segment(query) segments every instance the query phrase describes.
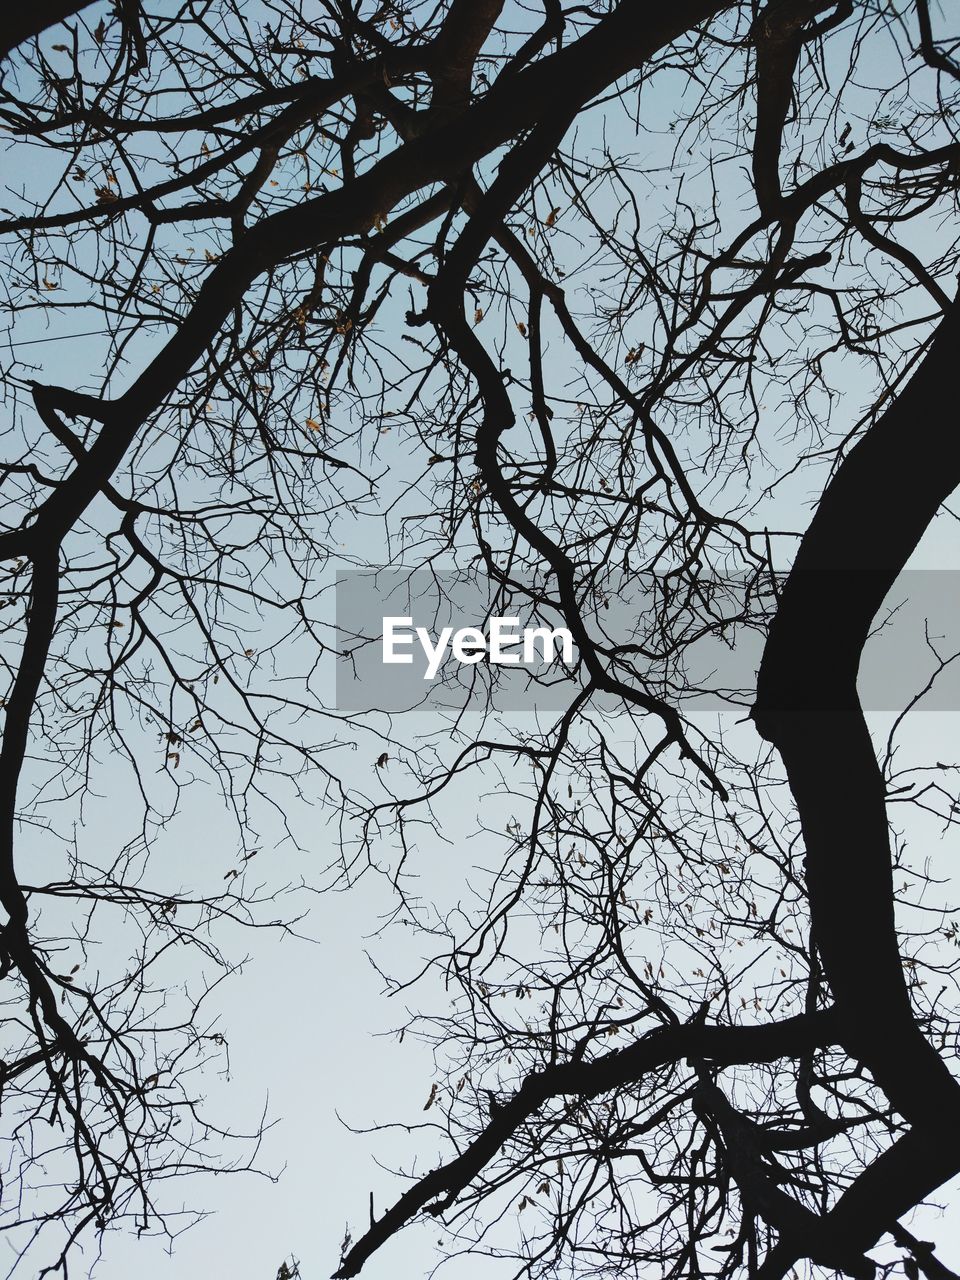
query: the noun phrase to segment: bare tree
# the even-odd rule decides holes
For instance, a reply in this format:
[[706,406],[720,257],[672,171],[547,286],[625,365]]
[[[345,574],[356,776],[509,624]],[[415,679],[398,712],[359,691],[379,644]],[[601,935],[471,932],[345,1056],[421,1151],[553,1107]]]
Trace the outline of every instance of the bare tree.
[[[909,1215],[958,1171],[956,925],[928,843],[956,825],[955,765],[903,759],[904,714],[885,743],[870,733],[856,687],[864,648],[920,538],[943,526],[960,469],[953,405],[957,345],[960,35],[928,0],[604,3],[161,1],[74,7],[71,21],[38,36],[63,8],[4,20],[0,115],[10,146],[4,201],[7,424],[4,431],[5,717],[0,763],[0,869],[7,1043],[2,1076],[16,1186],[4,1219],[22,1259],[59,1230],[51,1268],[66,1273],[73,1241],[126,1216],[154,1222],[156,1180],[216,1163],[224,1145],[193,1104],[189,1068],[225,1040],[200,1015],[231,922],[277,927],[273,878],[251,861],[273,820],[293,839],[298,802],[325,804],[338,834],[326,882],[383,873],[396,892],[395,929],[416,929],[454,1003],[403,1028],[433,1045],[437,1065],[410,1160],[437,1162],[343,1250],[337,1275],[346,1278],[420,1215],[442,1219],[448,1248],[517,1258],[519,1272],[711,1277],[889,1273],[950,1275]],[[468,716],[421,730],[332,706],[330,567],[391,561],[403,571],[451,569],[487,584],[503,611],[562,621],[576,639],[576,661],[550,679],[553,711],[517,721],[479,686]],[[164,835],[203,777],[219,788],[239,833],[224,885],[196,890],[154,888]],[[705,726],[689,664],[699,642],[732,643],[754,634],[764,643],[756,684],[722,691],[742,715]],[[121,838],[71,834],[97,794],[123,787],[139,797],[143,820]],[[62,1195],[34,1177],[41,1116],[57,1116]],[[167,976],[195,953],[209,974],[197,997],[173,1008]],[[455,888],[422,880],[446,840],[461,871]],[[380,947],[387,989],[409,995],[417,977],[392,964],[389,928]],[[481,855],[467,847],[463,813],[480,808]],[[370,764],[358,785],[340,760],[349,750]],[[610,601],[636,609],[626,635],[612,620]]]

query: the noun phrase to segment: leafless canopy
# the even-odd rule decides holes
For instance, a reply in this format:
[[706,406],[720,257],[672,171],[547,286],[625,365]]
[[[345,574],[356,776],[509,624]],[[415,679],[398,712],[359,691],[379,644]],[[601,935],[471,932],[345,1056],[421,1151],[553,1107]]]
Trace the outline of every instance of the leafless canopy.
[[[910,1227],[912,1212],[960,1170],[956,938],[940,862],[957,817],[955,766],[910,755],[909,716],[876,742],[858,702],[857,667],[887,597],[923,536],[943,536],[960,470],[957,414],[960,40],[952,10],[924,0],[596,0],[116,0],[115,4],[37,0],[0,19],[5,419],[2,424],[0,858],[5,1228],[25,1269],[67,1272],[76,1240],[126,1220],[151,1229],[163,1218],[157,1183],[198,1169],[249,1165],[195,1104],[194,1070],[227,1045],[204,1011],[211,987],[238,964],[233,926],[279,927],[267,842],[309,803],[333,819],[312,887],[386,875],[398,906],[377,953],[388,988],[414,1001],[417,976],[391,960],[393,935],[412,936],[446,995],[403,1029],[433,1045],[437,1072],[408,1154],[422,1171],[344,1250],[336,1276],[351,1277],[404,1226],[432,1214],[450,1250],[516,1258],[517,1273],[780,1279],[799,1267],[818,1275],[951,1274]],[[428,729],[333,707],[331,566],[388,561],[405,569],[451,567],[491,584],[504,608],[564,621],[578,646],[550,714],[504,717],[480,695],[470,715]],[[702,716],[683,660],[699,640],[764,637],[756,687],[726,692],[741,715]],[[163,860],[180,813],[214,801],[217,787],[238,834],[189,875]],[[607,603],[639,581],[651,584],[629,637],[605,624]]]

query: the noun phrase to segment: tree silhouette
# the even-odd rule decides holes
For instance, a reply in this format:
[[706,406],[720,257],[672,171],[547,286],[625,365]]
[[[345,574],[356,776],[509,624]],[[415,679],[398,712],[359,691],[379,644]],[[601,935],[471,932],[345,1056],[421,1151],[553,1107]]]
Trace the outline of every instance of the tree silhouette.
[[[412,931],[452,1003],[405,1026],[432,1046],[437,1066],[410,1161],[436,1163],[343,1248],[337,1276],[349,1276],[421,1214],[442,1219],[449,1248],[517,1258],[521,1272],[716,1277],[890,1273],[950,1275],[909,1215],[960,1170],[955,925],[929,846],[956,825],[955,765],[899,762],[906,715],[885,743],[870,732],[857,691],[863,651],[920,539],[943,531],[960,468],[953,400],[957,341],[960,37],[929,1],[732,0],[353,3],[349,0],[37,4],[1,19],[0,119],[5,131],[5,381],[2,658],[6,671],[0,788],[6,1227],[22,1265],[66,1274],[74,1242],[121,1220],[153,1224],[157,1181],[205,1168],[248,1167],[195,1102],[193,1068],[226,1048],[203,1003],[237,958],[220,942],[232,924],[283,929],[257,823],[294,829],[297,804],[322,805],[338,836],[320,885],[386,875],[397,900],[378,952],[388,990],[409,995],[417,977],[391,961],[391,930]],[[534,712],[503,714],[491,682],[478,681],[468,715],[418,721],[333,706],[331,568],[389,563],[399,572],[456,573],[490,590],[500,613],[563,622],[576,640],[576,661],[533,682]],[[205,778],[235,817],[236,854],[193,889],[162,887],[165,833]],[[718,691],[740,717],[703,717],[691,663],[700,643],[736,648],[752,635],[763,643],[759,671]],[[458,867],[455,888],[427,871],[442,848]],[[96,806],[100,795],[123,796],[116,827],[108,831]],[[196,963],[205,976],[196,991],[175,984]],[[928,636],[936,674],[950,662]]]

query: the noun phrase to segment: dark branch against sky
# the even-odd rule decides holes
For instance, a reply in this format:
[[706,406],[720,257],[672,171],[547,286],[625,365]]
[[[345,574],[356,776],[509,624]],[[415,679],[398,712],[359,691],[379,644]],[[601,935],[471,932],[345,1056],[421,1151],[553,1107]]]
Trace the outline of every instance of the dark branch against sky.
[[[904,768],[880,749],[857,697],[862,657],[918,547],[943,533],[960,472],[953,408],[960,171],[958,33],[924,0],[894,10],[817,0],[560,3],[123,3],[35,6],[2,19],[0,105],[8,165],[0,224],[5,276],[1,659],[6,679],[0,765],[0,979],[5,986],[2,1079],[15,1188],[4,1225],[22,1266],[66,1272],[77,1246],[115,1225],[162,1226],[161,1182],[249,1163],[201,1108],[193,1074],[228,1047],[202,1011],[243,958],[223,941],[235,927],[297,933],[301,912],[271,870],[270,848],[302,847],[321,813],[329,852],[302,876],[307,892],[383,877],[392,898],[374,961],[437,1063],[425,1108],[447,1146],[415,1149],[409,1186],[344,1245],[337,1276],[353,1276],[414,1219],[441,1219],[456,1250],[515,1255],[525,1273],[782,1279],[798,1264],[870,1279],[898,1249],[914,1272],[945,1275],[944,1263],[909,1230],[910,1214],[959,1171],[955,923],[924,843],[956,827],[955,765],[938,760]],[[551,677],[562,711],[502,718],[478,681],[468,715],[420,725],[332,705],[331,665],[351,657],[332,616],[332,571],[387,563],[400,571],[454,570],[492,590],[501,612],[567,627],[578,657]],[[703,639],[734,645],[745,632],[763,637],[756,688],[725,690],[740,721],[706,725],[685,665]],[[187,883],[165,882],[162,856],[198,796],[232,821],[227,872],[212,849],[199,851]],[[421,977],[442,982],[451,1013],[418,1007],[397,929],[415,938]],[[627,636],[615,633],[609,598],[645,575],[654,585]],[[122,794],[123,832],[83,828],[93,796]],[[425,873],[439,850],[453,850],[455,886]],[[939,672],[953,660],[928,632],[927,654]],[[514,1203],[521,1228],[505,1245],[501,1219]],[[893,802],[913,805],[908,836],[894,821]],[[48,1113],[61,1128],[33,1146]]]

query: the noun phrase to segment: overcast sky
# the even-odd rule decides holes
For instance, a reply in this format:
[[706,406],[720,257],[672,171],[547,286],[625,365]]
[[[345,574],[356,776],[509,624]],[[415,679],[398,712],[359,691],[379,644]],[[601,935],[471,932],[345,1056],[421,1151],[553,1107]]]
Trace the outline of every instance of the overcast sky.
[[[415,969],[424,945],[411,936],[404,942],[396,928],[381,942],[376,930],[392,902],[382,879],[366,877],[349,892],[319,896],[305,892],[290,900],[293,910],[305,910],[300,938],[263,932],[234,937],[235,952],[251,956],[243,971],[222,986],[213,1005],[230,1045],[230,1078],[210,1074],[200,1090],[226,1125],[255,1129],[264,1110],[273,1125],[262,1142],[257,1164],[278,1175],[276,1181],[247,1174],[188,1182],[163,1191],[165,1207],[209,1208],[211,1216],[175,1241],[172,1257],[165,1240],[108,1233],[95,1274],[103,1280],[180,1280],[229,1275],[234,1280],[272,1280],[283,1258],[299,1258],[304,1280],[315,1280],[334,1271],[346,1228],[356,1236],[365,1225],[370,1191],[378,1214],[404,1187],[376,1162],[429,1168],[442,1149],[430,1134],[397,1131],[373,1137],[351,1134],[345,1126],[368,1127],[377,1122],[420,1125],[434,1075],[431,1055],[410,1036],[401,1045],[390,1032],[406,1020],[406,1007],[386,997],[368,953],[393,973]],[[186,813],[160,840],[157,853],[170,879],[189,878],[200,859],[214,880],[220,879],[237,855],[213,793],[191,797]],[[257,873],[272,884],[310,882],[335,852],[336,829],[306,796],[291,817],[302,837],[303,850],[265,837]],[[433,852],[424,893],[450,891],[484,853],[481,845],[464,840],[489,800],[478,793],[446,833],[451,844]],[[443,1228],[432,1222],[407,1232],[374,1257],[364,1272],[372,1278],[425,1276],[436,1263]],[[64,385],[82,385],[99,354],[96,337],[50,343],[40,329],[24,338],[41,371]],[[917,714],[904,747],[933,757],[959,757],[957,713]],[[106,841],[135,816],[127,796],[108,791],[88,812],[83,839]],[[914,561],[921,567],[960,569],[955,521],[938,521]],[[382,531],[368,523],[343,524],[342,535],[352,554],[377,558]],[[510,1268],[469,1259],[450,1263],[443,1273],[453,1280],[495,1280]],[[337,761],[337,766],[372,786],[375,751],[366,747]],[[673,141],[641,138],[628,143],[646,157],[651,173],[662,163]],[[960,1226],[936,1232],[944,1260],[960,1267]],[[581,126],[581,146],[600,141],[602,120],[597,113]],[[442,990],[428,985],[407,996],[410,1005],[444,1001]],[[809,488],[786,494],[799,525]],[[855,418],[863,390],[851,376],[849,419]],[[647,103],[662,127],[675,103]],[[884,733],[890,716],[875,716],[878,734]],[[607,146],[620,140],[607,131]]]

